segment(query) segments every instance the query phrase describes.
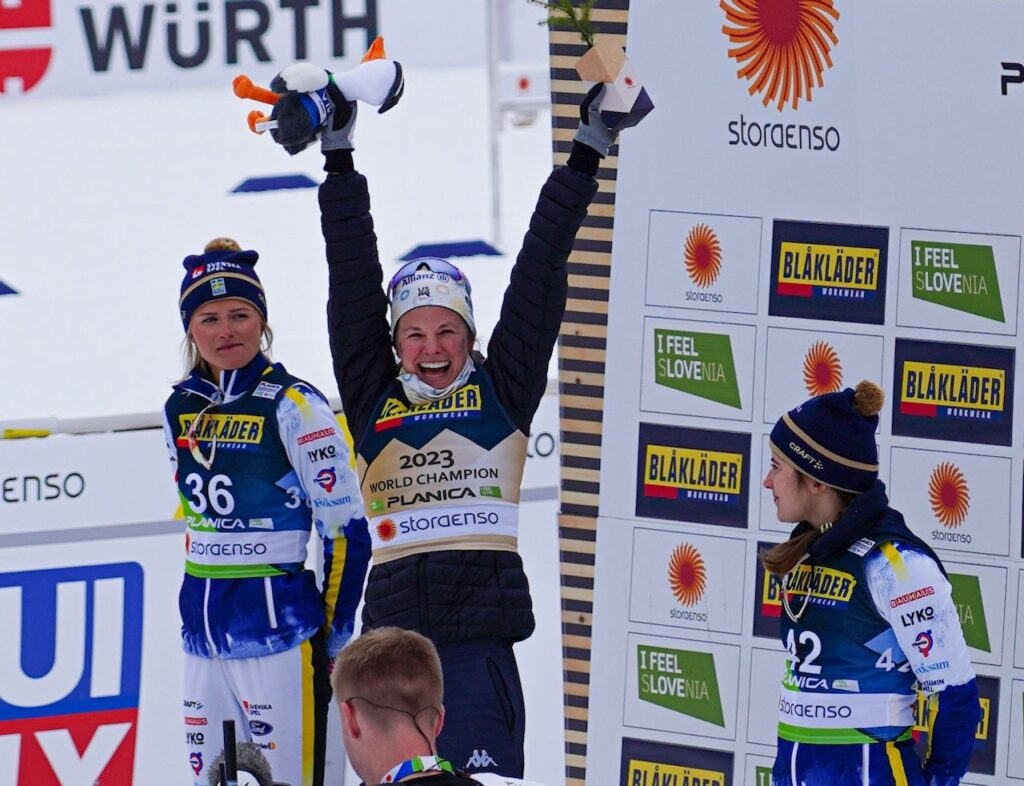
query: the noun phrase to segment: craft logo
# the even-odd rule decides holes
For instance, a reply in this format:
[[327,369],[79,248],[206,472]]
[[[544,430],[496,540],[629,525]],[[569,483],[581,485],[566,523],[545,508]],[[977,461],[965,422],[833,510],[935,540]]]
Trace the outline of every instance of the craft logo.
[[709,653],[680,650],[637,644],[637,672],[639,699],[723,728],[725,725],[713,655]]
[[709,288],[716,282],[721,270],[722,256],[720,241],[712,228],[704,224],[695,224],[687,235],[684,251],[684,258],[687,274],[695,286],[702,289]]
[[746,528],[749,481],[750,434],[679,428],[642,423],[639,428],[638,467],[636,515]]
[[420,404],[409,405],[393,397],[387,399],[375,424],[375,431],[379,432],[406,424],[430,421],[447,421],[481,417],[482,399],[479,384],[469,384],[443,399]]
[[624,738],[622,744],[620,786],[733,786],[733,754],[719,751]]
[[980,580],[977,575],[949,573],[947,577],[952,587],[952,598],[957,609],[967,646],[986,652],[992,652]]
[[670,556],[668,568],[668,579],[671,590],[677,601],[683,606],[692,607],[703,597],[707,579],[705,563],[699,551],[689,543],[684,543],[677,546]]
[[[999,691],[999,678],[977,675],[977,682],[981,712],[981,718],[975,730],[973,748],[968,765],[968,772],[993,775],[995,770],[996,744],[998,737]],[[912,731],[916,749],[923,760],[928,754],[928,744],[929,709],[927,696],[918,691],[915,707],[915,724]]]
[[772,258],[772,285],[769,298],[769,315],[875,324],[884,324],[887,265],[888,228],[776,220],[773,229]]
[[[779,621],[782,613],[781,592],[781,586],[779,578],[770,572],[765,570],[760,559],[756,559],[756,574],[754,586],[754,609],[752,634],[756,636],[778,640],[780,628]],[[776,543],[758,541],[757,546],[757,553],[759,554],[772,548]]]
[[952,344],[896,339],[894,376],[899,392],[898,406],[893,407],[892,431],[894,435],[1010,446],[1012,435],[1014,349],[1007,348]]
[[[256,450],[263,437],[264,417],[238,414],[208,414],[203,414],[196,427],[194,437],[199,443],[216,443],[218,449],[251,451]],[[189,448],[189,432],[196,414],[179,414],[179,423],[180,431],[176,443],[178,447]]]
[[[30,91],[42,80],[50,63],[53,52],[52,47],[28,46],[11,47],[4,45],[0,50],[0,94],[23,93]],[[39,31],[52,29],[52,17],[51,0],[15,0],[15,2],[0,2],[0,31],[16,31],[33,36],[38,35]],[[8,34],[0,33],[0,44],[13,43],[17,38],[5,40]]]
[[813,397],[836,392],[842,388],[843,372],[841,363],[837,352],[831,345],[824,341],[818,341],[811,346],[805,355],[803,363],[803,378],[805,387],[809,396]]
[[999,284],[992,246],[913,240],[911,246],[913,297],[953,309],[973,314],[996,322],[1005,323]]
[[132,783],[141,667],[143,596],[143,571],[137,563],[113,564],[0,574],[0,619],[4,619],[10,641],[0,651],[0,749],[9,771],[4,783],[38,786],[61,786],[65,784]]
[[654,329],[655,354],[655,380],[657,384],[738,409],[742,408],[729,334],[716,334],[660,329]]
[[[771,4],[770,10],[758,7],[767,5],[766,0],[722,0],[720,6],[727,16],[721,32],[729,39],[728,56],[738,63],[737,78],[748,82],[749,95],[760,94],[763,107],[773,103],[780,113],[787,104],[796,111],[802,101],[811,101],[814,87],[824,87],[824,72],[833,65],[831,51],[839,43],[834,28],[840,16],[832,0],[808,0]],[[836,151],[840,143],[839,131],[835,127],[811,126],[789,123],[749,122],[742,114],[739,120],[730,122],[731,145]]]

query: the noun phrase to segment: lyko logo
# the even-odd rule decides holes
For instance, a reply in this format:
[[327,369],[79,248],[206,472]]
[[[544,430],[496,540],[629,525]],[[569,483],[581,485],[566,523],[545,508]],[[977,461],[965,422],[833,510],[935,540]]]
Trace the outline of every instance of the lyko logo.
[[[50,63],[52,52],[51,47],[27,46],[12,47],[4,45],[10,42],[6,35],[0,34],[0,93],[9,94],[28,92],[41,81]],[[0,30],[32,31],[52,28],[51,0],[3,0],[0,4]]]
[[712,228],[704,224],[696,224],[689,232],[686,239],[684,251],[684,259],[687,272],[694,285],[700,288],[708,288],[715,283],[720,273],[722,261],[722,254],[720,241]]
[[806,390],[811,397],[836,392],[841,388],[843,379],[842,372],[842,367],[838,353],[831,345],[824,341],[817,341],[808,350],[803,361],[803,378]]
[[97,783],[132,783],[140,679],[143,593],[143,571],[137,563],[114,564],[0,574],[0,619],[4,620],[6,634],[0,638],[0,763],[4,762],[4,783],[13,786],[82,786]]
[[749,94],[761,93],[764,107],[774,101],[779,112],[787,102],[796,110],[801,99],[812,100],[812,82],[819,87],[824,86],[823,71],[832,67],[831,50],[839,41],[833,30],[840,13],[833,7],[833,0],[808,0],[804,2],[769,2],[765,0],[722,0],[720,7],[725,11],[727,23],[721,29],[734,46],[727,52],[740,66],[736,77],[750,81]]

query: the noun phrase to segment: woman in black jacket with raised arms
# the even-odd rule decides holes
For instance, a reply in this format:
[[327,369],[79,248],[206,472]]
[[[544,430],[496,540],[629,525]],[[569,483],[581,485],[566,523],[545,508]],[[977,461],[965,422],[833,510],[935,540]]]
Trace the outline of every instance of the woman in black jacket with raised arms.
[[522,777],[525,721],[522,689],[511,645],[532,635],[534,622],[528,583],[518,551],[520,487],[531,423],[546,387],[548,367],[567,301],[567,256],[597,188],[596,171],[615,136],[598,115],[603,90],[591,91],[567,166],[555,168],[543,186],[484,358],[471,350],[476,335],[470,283],[459,269],[445,260],[424,257],[405,264],[384,291],[366,180],[354,167],[348,125],[339,132],[327,130],[321,141],[328,175],[319,192],[330,284],[328,311],[332,356],[342,401],[355,442],[373,544],[373,564],[365,593],[364,628],[395,626],[420,632],[436,643],[444,669],[446,724],[438,746],[459,768]]

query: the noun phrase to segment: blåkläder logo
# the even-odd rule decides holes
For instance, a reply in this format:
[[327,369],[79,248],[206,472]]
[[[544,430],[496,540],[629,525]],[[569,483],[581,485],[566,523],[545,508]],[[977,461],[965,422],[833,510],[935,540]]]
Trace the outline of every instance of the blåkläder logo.
[[913,297],[953,309],[969,313],[1001,323],[1005,321],[998,278],[992,246],[915,240],[911,244]]
[[655,355],[655,380],[657,384],[735,408],[742,408],[731,345],[730,335],[654,329]]
[[840,17],[831,0],[721,0],[720,7],[727,17],[722,31],[734,46],[727,52],[740,66],[736,77],[749,81],[749,94],[761,93],[764,107],[774,101],[779,112],[787,102],[796,110],[801,99],[812,101],[812,88],[824,86],[823,72],[832,67],[831,50],[838,42],[833,23]]
[[725,724],[713,655],[709,653],[679,650],[639,644],[637,652],[639,699],[724,728]]

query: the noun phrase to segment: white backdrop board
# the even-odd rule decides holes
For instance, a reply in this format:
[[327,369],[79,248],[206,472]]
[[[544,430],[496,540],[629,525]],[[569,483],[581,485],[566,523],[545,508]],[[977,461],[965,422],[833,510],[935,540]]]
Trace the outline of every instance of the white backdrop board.
[[[778,416],[809,397],[873,379],[888,392],[878,437],[884,482],[912,529],[935,547],[946,563],[979,681],[984,711],[966,783],[1001,784],[1023,778],[1021,685],[1024,681],[1021,493],[1024,453],[1017,388],[1024,158],[1017,154],[1024,113],[1024,50],[1024,6],[988,0],[969,3],[851,0],[764,4],[754,0],[692,3],[630,2],[627,49],[657,108],[620,140],[616,189],[597,547],[591,695],[587,782],[618,772],[620,784],[650,783],[656,769],[720,786],[766,786],[775,743],[774,721],[782,663],[778,595],[757,563],[757,550],[786,537],[760,484],[767,469],[767,435]],[[787,45],[807,70],[785,80],[778,48]]]

